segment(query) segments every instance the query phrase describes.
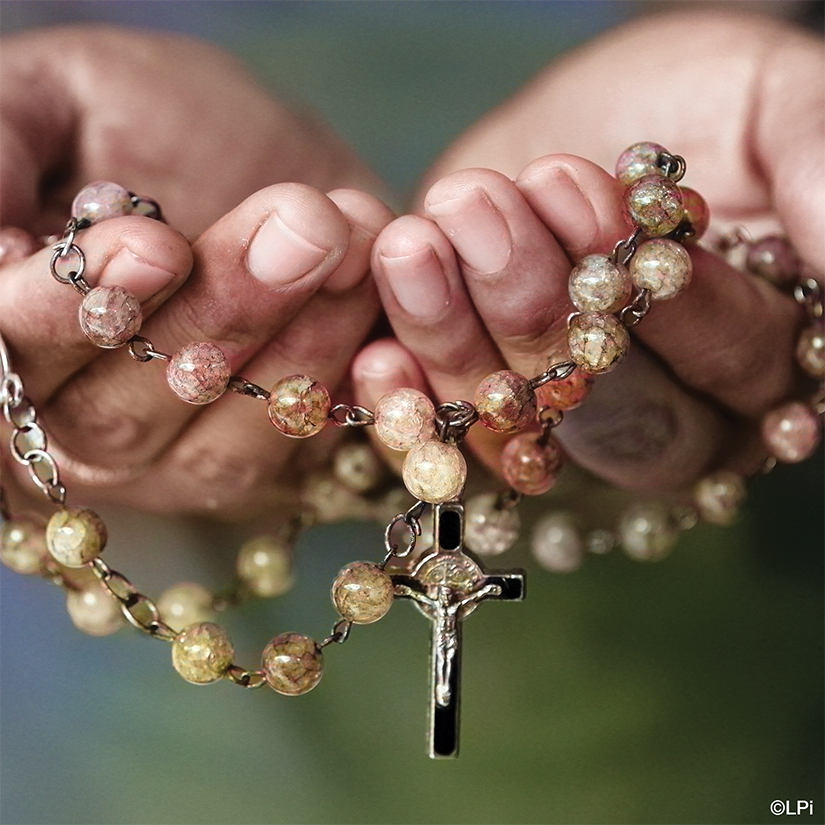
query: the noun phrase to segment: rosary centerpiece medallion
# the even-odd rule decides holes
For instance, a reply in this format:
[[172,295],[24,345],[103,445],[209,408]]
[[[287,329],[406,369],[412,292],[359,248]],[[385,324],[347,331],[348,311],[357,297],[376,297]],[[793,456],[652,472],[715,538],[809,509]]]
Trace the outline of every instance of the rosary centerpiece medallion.
[[397,597],[410,599],[432,623],[431,660],[430,674],[429,755],[433,758],[454,758],[458,755],[462,621],[485,600],[522,601],[525,594],[525,576],[522,570],[493,571],[488,573],[464,550],[464,505],[457,501],[437,505],[433,508],[435,546],[416,563],[409,575],[395,574],[392,579]]

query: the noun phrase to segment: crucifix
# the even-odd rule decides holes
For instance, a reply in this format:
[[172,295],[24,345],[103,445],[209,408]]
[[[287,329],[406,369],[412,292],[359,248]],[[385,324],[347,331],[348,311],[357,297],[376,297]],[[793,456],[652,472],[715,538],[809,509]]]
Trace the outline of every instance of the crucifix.
[[464,549],[464,506],[458,500],[434,506],[434,547],[419,560],[408,575],[394,574],[392,578],[396,596],[412,600],[420,611],[432,621],[429,753],[431,758],[454,758],[458,755],[462,621],[484,600],[522,601],[525,593],[524,571],[516,570],[486,572]]

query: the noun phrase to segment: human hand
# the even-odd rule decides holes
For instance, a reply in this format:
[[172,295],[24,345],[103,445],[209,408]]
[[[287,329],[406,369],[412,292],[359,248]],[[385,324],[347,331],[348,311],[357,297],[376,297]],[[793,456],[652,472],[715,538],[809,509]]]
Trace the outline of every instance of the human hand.
[[[608,253],[630,230],[622,215],[620,187],[608,172],[623,148],[641,140],[653,140],[688,159],[687,185],[703,193],[721,230],[743,223],[755,237],[776,228],[788,235],[807,264],[821,273],[825,232],[825,159],[823,155],[823,50],[821,41],[776,21],[744,15],[705,11],[665,15],[624,26],[565,57],[460,138],[429,173],[418,204],[425,216],[403,216],[386,228],[375,245],[373,266],[383,301],[400,343],[379,341],[359,355],[353,367],[361,403],[370,404],[395,383],[432,388],[440,399],[471,398],[481,378],[507,366],[530,377],[545,370],[549,353],[562,337],[568,312],[567,281],[572,263],[591,253]],[[556,432],[572,459],[619,486],[646,492],[683,489],[708,470],[724,464],[751,473],[764,456],[741,421],[757,418],[795,389],[794,346],[803,315],[791,299],[765,282],[741,275],[709,252],[693,246],[693,282],[677,300],[660,302],[635,330],[631,355],[618,371],[597,378],[592,396]],[[503,439],[475,427],[467,441],[488,465],[496,469]]]
[[[3,41],[0,112],[0,223],[38,235],[62,231],[74,193],[91,180],[112,180],[160,202],[169,225],[142,217],[114,217],[80,232],[77,242],[87,255],[90,284],[121,284],[140,299],[145,320],[140,333],[168,353],[191,341],[206,340],[221,346],[234,373],[269,388],[277,379],[295,372],[309,373],[335,393],[379,310],[374,287],[367,277],[372,240],[392,215],[378,199],[354,189],[380,189],[377,179],[326,129],[269,98],[230,58],[207,45],[176,37],[86,26],[33,32]],[[62,478],[84,502],[127,502],[140,509],[175,513],[210,511],[225,517],[248,515],[295,496],[296,471],[329,450],[329,433],[297,457],[298,441],[281,436],[269,423],[263,403],[228,393],[208,408],[187,405],[169,391],[158,363],[137,364],[124,352],[100,350],[84,338],[77,322],[78,294],[49,277],[51,250],[7,249],[0,273],[0,327],[11,348],[14,363],[61,459]]]

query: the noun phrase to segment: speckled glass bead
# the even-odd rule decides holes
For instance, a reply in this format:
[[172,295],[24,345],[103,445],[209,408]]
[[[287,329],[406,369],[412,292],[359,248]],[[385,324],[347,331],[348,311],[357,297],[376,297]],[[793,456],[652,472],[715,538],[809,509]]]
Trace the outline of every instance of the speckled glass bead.
[[66,606],[70,619],[76,627],[88,635],[100,637],[110,635],[124,626],[125,619],[118,601],[114,598],[99,583],[94,583],[81,589],[69,591],[66,598]]
[[746,489],[744,481],[741,476],[729,471],[719,471],[701,479],[696,485],[694,491],[694,501],[701,517],[704,521],[721,526],[726,526],[732,523],[736,516],[740,505],[746,494]]
[[642,243],[630,262],[630,274],[637,288],[650,290],[652,300],[664,300],[673,298],[686,288],[690,281],[692,272],[692,264],[690,256],[682,245],[669,239],[654,239]]
[[49,555],[46,543],[46,530],[43,524],[30,517],[20,516],[3,522],[0,526],[0,562],[20,574],[34,574],[40,572]]
[[628,352],[630,344],[630,337],[626,328],[615,316],[601,313],[582,313],[571,317],[568,328],[568,346],[571,359],[585,372],[596,374],[610,371],[619,365]]
[[[310,475],[301,485],[301,503],[319,523],[330,523],[343,520],[362,519],[371,519],[371,502],[341,484],[330,474],[318,472]],[[393,515],[399,511],[396,507]]]
[[38,249],[38,244],[30,233],[20,228],[19,227],[0,227],[0,266],[21,261],[30,256]]
[[182,678],[191,683],[200,685],[213,683],[221,679],[231,665],[235,656],[234,648],[228,635],[220,626],[210,622],[206,622],[188,626],[176,636],[172,644],[172,659],[174,668]]
[[784,404],[765,415],[761,428],[763,439],[770,453],[779,461],[785,463],[797,463],[811,456],[817,448],[820,438],[820,421],[814,410],[805,404],[795,401]]
[[796,352],[797,361],[804,371],[813,378],[822,379],[825,375],[825,329],[821,323],[803,330],[798,341]]
[[95,345],[102,348],[118,348],[139,332],[142,322],[142,315],[140,303],[131,293],[119,286],[100,286],[92,289],[86,294],[78,310],[79,323],[84,334]]
[[519,431],[530,425],[535,419],[537,409],[535,392],[530,385],[529,379],[515,371],[503,370],[494,373],[483,379],[476,390],[474,402],[481,423],[489,429],[496,432],[509,433]]
[[231,374],[229,362],[223,352],[216,346],[208,342],[191,342],[178,349],[171,358],[167,366],[166,376],[168,385],[181,399],[191,404],[200,405],[211,403],[220,397],[226,390]]
[[621,543],[627,555],[638,561],[657,561],[668,555],[677,541],[679,534],[678,527],[671,515],[669,507],[661,502],[638,502],[629,506],[621,516],[618,527]]
[[576,524],[568,514],[559,512],[549,514],[538,521],[534,527],[531,542],[531,550],[538,563],[547,570],[564,573],[573,572],[581,567],[586,554],[584,540]]
[[281,595],[289,591],[294,583],[291,546],[285,541],[272,536],[259,536],[246,541],[241,547],[236,560],[236,569],[239,577],[254,595],[267,598]]
[[330,398],[326,388],[310,376],[299,374],[283,377],[271,389],[268,411],[270,420],[279,431],[290,437],[303,438],[314,435],[322,430],[326,424],[331,406]]
[[503,449],[501,461],[502,472],[508,484],[517,491],[526,495],[540,495],[547,491],[555,484],[563,462],[563,454],[556,441],[552,437],[545,443],[540,442],[541,434],[526,433],[513,437]]
[[684,238],[684,243],[695,243],[703,237],[707,230],[710,222],[710,210],[704,198],[695,190],[684,186],[680,186],[684,210],[684,220],[688,222],[694,233]]
[[652,142],[639,142],[625,149],[619,157],[616,166],[616,177],[627,187],[640,178],[651,175],[664,175],[658,164],[659,154],[668,152],[663,146]]
[[498,495],[494,493],[485,493],[473,497],[467,501],[465,511],[465,544],[469,549],[482,556],[492,556],[500,554],[510,549],[518,538],[521,520],[517,508],[498,506]]
[[668,178],[661,175],[649,175],[638,180],[629,187],[625,194],[625,210],[632,224],[640,228],[650,237],[660,237],[668,234],[676,228],[684,217],[684,209],[680,190],[678,186]]
[[466,462],[460,450],[453,445],[434,440],[421,443],[410,450],[403,463],[402,472],[403,481],[408,491],[416,498],[434,504],[446,502],[459,495],[465,484],[467,473]]
[[46,530],[46,540],[49,551],[56,560],[67,567],[81,567],[99,555],[105,547],[107,536],[106,528],[101,518],[91,509],[80,507],[68,507],[57,511],[49,520]]
[[380,440],[387,446],[395,450],[408,451],[418,444],[433,439],[435,435],[435,409],[433,403],[424,393],[412,388],[399,388],[386,393],[379,401],[375,409],[375,430]]
[[349,489],[357,493],[364,493],[376,487],[385,475],[384,466],[373,448],[367,442],[351,442],[340,445],[333,455],[333,472],[336,478]]
[[358,561],[346,565],[338,574],[333,583],[331,591],[334,605],[343,618],[356,624],[369,624],[379,620],[387,613],[392,604],[394,596],[393,584],[389,574],[376,564]]
[[746,266],[749,271],[764,278],[774,284],[781,287],[795,283],[800,276],[801,266],[800,260],[789,241],[783,236],[767,236],[749,245],[746,260]]
[[[581,405],[590,393],[595,379],[592,375],[577,367],[566,378],[549,382],[537,388],[536,393],[539,406],[563,411],[575,409]],[[550,363],[558,363],[569,359],[569,353],[565,352],[561,357],[551,357]]]
[[157,606],[163,621],[176,631],[180,632],[191,625],[211,622],[215,617],[215,611],[213,607],[213,594],[205,587],[197,583],[183,582],[169,588],[162,593],[157,602]]
[[585,257],[573,268],[569,278],[568,290],[571,301],[578,310],[611,313],[616,311],[628,303],[632,291],[630,277],[627,269],[619,263],[613,263],[607,255],[593,254]]
[[112,218],[130,215],[132,211],[132,205],[130,193],[120,185],[109,182],[99,181],[88,184],[78,193],[73,202],[71,212],[75,218],[96,222]]
[[307,693],[315,687],[321,679],[324,665],[322,652],[311,638],[296,633],[285,633],[273,638],[263,651],[262,666],[268,685],[278,693],[286,695],[299,695]]

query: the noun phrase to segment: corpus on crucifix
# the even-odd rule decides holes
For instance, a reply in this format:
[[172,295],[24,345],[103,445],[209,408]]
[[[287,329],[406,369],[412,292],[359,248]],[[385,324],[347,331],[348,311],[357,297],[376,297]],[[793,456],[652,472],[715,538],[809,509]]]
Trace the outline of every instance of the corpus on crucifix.
[[454,501],[434,506],[434,547],[419,560],[409,575],[392,575],[396,596],[410,599],[433,623],[431,650],[431,684],[429,754],[434,758],[452,758],[458,755],[461,648],[461,628],[463,620],[484,600],[519,601],[524,598],[524,574],[521,570],[485,572],[478,562],[465,552],[463,545],[464,527],[464,507],[459,501]]

